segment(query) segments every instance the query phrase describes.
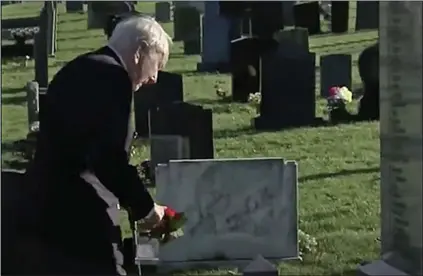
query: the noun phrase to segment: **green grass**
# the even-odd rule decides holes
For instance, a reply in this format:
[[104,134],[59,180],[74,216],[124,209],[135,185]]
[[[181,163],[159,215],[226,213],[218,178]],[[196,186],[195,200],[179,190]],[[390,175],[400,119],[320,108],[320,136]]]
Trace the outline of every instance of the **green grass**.
[[[216,158],[231,157],[256,157],[260,156],[281,157],[298,161],[299,166],[300,218],[300,228],[317,239],[318,245],[314,253],[306,255],[303,261],[287,262],[279,265],[282,275],[349,275],[361,261],[377,258],[379,253],[379,176],[379,131],[377,123],[364,123],[315,128],[305,128],[275,132],[254,132],[250,126],[250,120],[256,116],[254,108],[246,104],[229,103],[220,101],[214,92],[216,83],[230,92],[230,77],[224,74],[200,74],[195,72],[196,63],[200,61],[199,56],[182,56],[182,43],[174,43],[167,70],[183,74],[185,97],[189,102],[202,105],[213,110],[214,118],[214,138]],[[27,67],[22,67],[20,60],[6,60],[2,59],[2,167],[10,166],[18,157],[13,156],[10,146],[12,142],[25,137],[27,133],[27,120],[24,87],[26,82],[34,79],[34,65],[31,61]],[[64,13],[63,5],[59,4],[58,51],[56,57],[49,60],[50,78],[66,62],[80,54],[101,46],[106,40],[101,30],[86,30],[86,15]],[[376,38],[377,32],[370,32],[338,36],[323,35],[310,39],[311,49],[319,55],[330,53],[352,53],[355,61],[359,52]],[[36,2],[1,7],[3,18],[30,16],[36,15],[41,4]],[[154,3],[148,2],[139,5],[139,10],[153,13]],[[316,104],[319,117],[323,115],[324,100],[319,99]],[[359,86],[357,68],[353,67],[354,88]],[[139,158],[147,158],[147,147],[139,149]],[[172,35],[172,24],[164,24],[165,29]],[[216,270],[215,274],[226,274]],[[316,92],[320,91],[317,85]]]

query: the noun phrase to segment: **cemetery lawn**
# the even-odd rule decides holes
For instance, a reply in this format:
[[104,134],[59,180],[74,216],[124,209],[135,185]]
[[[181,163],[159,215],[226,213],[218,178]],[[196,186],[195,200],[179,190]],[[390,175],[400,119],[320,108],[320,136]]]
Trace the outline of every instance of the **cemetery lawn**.
[[[231,157],[281,157],[297,161],[299,169],[300,229],[317,239],[318,245],[314,248],[314,252],[305,254],[303,261],[291,261],[279,265],[281,275],[353,275],[355,267],[361,262],[378,258],[380,244],[378,240],[380,228],[379,221],[379,134],[378,123],[363,123],[328,127],[295,129],[276,132],[266,132],[258,133],[250,129],[250,120],[256,116],[255,109],[247,104],[230,103],[216,96],[216,86],[230,92],[230,76],[223,74],[204,74],[195,72],[196,63],[200,61],[200,56],[184,56],[181,43],[177,42],[173,46],[167,70],[183,74],[185,98],[189,102],[202,105],[213,110],[214,122],[214,138],[216,158]],[[24,139],[27,133],[27,122],[25,93],[23,89],[26,82],[34,79],[34,64],[32,60],[27,67],[22,66],[22,61],[17,59],[2,59],[2,124],[2,167],[15,167],[22,161],[20,157],[13,154],[13,141]],[[80,54],[94,49],[105,43],[106,39],[101,30],[86,30],[86,14],[65,14],[63,4],[59,4],[58,51],[55,58],[49,60],[50,79],[63,64]],[[317,54],[328,53],[353,53],[354,61],[361,50],[372,43],[378,34],[374,31],[349,35],[311,37],[310,46]],[[2,6],[2,18],[35,16],[38,12],[42,2],[30,2],[23,4]],[[181,273],[183,275],[228,275],[228,271],[197,271]],[[138,5],[138,10],[149,13],[154,13],[154,2],[145,2]],[[148,145],[138,148],[138,160],[148,158]],[[323,112],[325,101],[320,98],[316,104],[319,116],[324,116]],[[357,68],[353,67],[354,83],[359,84]],[[163,24],[169,33],[173,35],[172,24]]]

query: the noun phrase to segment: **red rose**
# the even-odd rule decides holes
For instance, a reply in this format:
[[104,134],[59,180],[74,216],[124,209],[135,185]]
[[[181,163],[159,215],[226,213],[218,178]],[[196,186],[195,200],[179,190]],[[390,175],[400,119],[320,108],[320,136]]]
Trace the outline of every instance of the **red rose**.
[[168,207],[165,209],[165,215],[170,218],[173,218],[177,215],[176,211],[175,211],[172,209]]
[[337,93],[339,88],[337,87],[331,87],[329,90],[329,96],[335,96]]

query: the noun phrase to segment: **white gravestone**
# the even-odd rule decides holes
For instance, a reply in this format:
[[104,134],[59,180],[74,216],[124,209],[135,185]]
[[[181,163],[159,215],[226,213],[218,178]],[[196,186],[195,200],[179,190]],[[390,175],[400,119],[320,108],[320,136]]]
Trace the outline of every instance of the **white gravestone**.
[[380,120],[381,152],[381,174],[382,260],[360,267],[360,273],[367,275],[422,275],[422,269],[422,141],[422,31],[422,2],[395,1],[393,2],[380,2],[380,29],[379,34],[380,44],[380,104],[381,116]]
[[227,261],[250,260],[259,255],[272,260],[277,260],[298,258],[297,174],[297,163],[290,161],[286,162],[279,158],[254,158],[250,159],[192,160],[170,161],[168,165],[158,165],[156,172],[156,198],[158,202],[186,214],[187,221],[183,228],[184,235],[160,248],[159,257],[161,263],[184,262],[218,261],[223,260]]

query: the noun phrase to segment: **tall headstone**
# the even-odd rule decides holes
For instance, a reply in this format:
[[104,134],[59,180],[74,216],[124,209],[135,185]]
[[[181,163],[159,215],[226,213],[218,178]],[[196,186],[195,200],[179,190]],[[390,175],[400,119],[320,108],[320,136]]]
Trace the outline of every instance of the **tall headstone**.
[[156,197],[157,201],[185,214],[187,219],[183,229],[184,235],[160,247],[159,258],[163,265],[174,262],[190,266],[190,261],[192,266],[208,263],[210,268],[221,263],[232,264],[237,261],[250,260],[260,254],[266,258],[276,259],[293,258],[298,257],[297,163],[290,161],[285,161],[281,158],[251,158],[245,159],[198,160],[188,160],[170,161],[167,166],[159,166],[156,172]]
[[320,56],[320,96],[325,98],[329,96],[329,89],[334,86],[340,87],[345,86],[351,89],[352,81],[352,58],[350,54],[334,54],[330,55]]
[[84,12],[84,2],[82,1],[65,1],[66,12],[68,13],[83,12]]
[[202,45],[201,62],[197,66],[198,71],[223,71],[227,70],[230,58],[230,22],[228,18],[219,14],[220,7],[218,1],[204,1],[205,9],[204,15],[202,18]]
[[344,33],[348,31],[349,15],[349,1],[332,1],[331,4],[331,29],[332,33]]
[[254,120],[254,128],[262,130],[277,130],[285,128],[312,125],[315,123],[315,54],[308,51],[300,47],[294,42],[287,41],[281,44],[277,51],[263,55],[262,60],[262,69],[261,92],[262,98],[260,106],[260,116]]
[[156,2],[155,5],[155,20],[161,23],[167,23],[171,21],[172,19],[172,10],[171,3],[169,2]]
[[173,1],[173,19],[174,35],[173,40],[176,41],[181,41],[183,38],[183,34],[184,30],[181,26],[181,22],[182,24],[184,18],[182,16],[183,12],[180,11],[186,8],[190,8],[190,6],[189,1]]
[[56,43],[57,35],[57,9],[55,4],[51,1],[45,1],[45,5],[44,6],[46,10],[47,22],[47,42],[48,52],[50,56],[54,56],[55,54]]
[[320,14],[320,6],[318,1],[311,2],[307,2],[297,3],[294,7],[294,18],[296,27],[302,27],[308,29],[309,35],[313,35],[321,33]]
[[88,1],[88,29],[101,29],[105,28],[108,18],[113,15],[120,14],[129,13],[134,11],[133,3],[129,1],[109,1],[111,2],[103,1]]
[[296,2],[297,1],[282,1],[283,13],[283,21],[285,26],[293,26],[295,25],[294,16],[294,6]]
[[35,65],[34,63],[35,71],[35,80],[39,85],[39,87],[47,87],[49,82],[48,71],[48,58],[49,54],[48,47],[48,33],[47,35],[48,27],[48,18],[47,11],[44,7],[40,13],[39,26],[39,32],[35,34],[34,43],[34,55]]
[[188,103],[180,102],[171,104],[160,106],[155,109],[150,109],[149,116],[150,131],[151,135],[176,135],[188,138],[189,144],[190,159],[214,159],[213,126],[212,111],[209,109],[204,109],[200,106],[190,104]]
[[30,131],[31,130],[31,126],[38,120],[39,106],[39,87],[37,82],[28,82],[26,86],[27,100],[28,121],[28,126]]
[[281,44],[286,44],[291,45],[294,43],[296,46],[305,51],[309,51],[309,36],[308,29],[304,28],[297,27],[292,29],[288,29],[278,32],[274,35],[274,39]]
[[356,6],[356,22],[355,29],[356,31],[366,29],[377,29],[379,26],[379,6],[380,2],[378,1],[357,1]]
[[152,135],[150,138],[150,152],[151,166],[154,170],[157,164],[167,164],[171,160],[176,160],[189,159],[189,142],[188,138],[180,136],[170,135]]
[[381,260],[359,267],[360,275],[422,275],[423,258],[422,241],[422,154],[423,150],[422,121],[422,52],[422,2],[402,1],[380,2],[380,21],[381,25],[379,33],[380,47],[380,102],[381,114],[380,118],[381,158],[381,227],[382,256]]
[[231,65],[232,91],[232,100],[238,102],[248,102],[249,94],[259,92],[260,88],[260,54],[257,39],[253,38],[245,37],[231,41]]
[[137,134],[141,137],[148,137],[149,133],[148,111],[162,105],[166,105],[170,103],[183,101],[183,80],[182,75],[174,73],[162,71],[159,71],[158,76],[157,83],[152,85],[146,85],[141,87],[140,90],[134,93],[135,126]]
[[181,37],[184,43],[184,54],[190,55],[195,54],[201,54],[201,16],[197,8],[190,6],[179,10],[180,21],[180,28],[182,28]]
[[252,8],[250,12],[251,20],[252,35],[262,38],[271,38],[276,31],[284,29],[283,10],[283,5],[281,1],[261,1],[259,2],[251,2]]

